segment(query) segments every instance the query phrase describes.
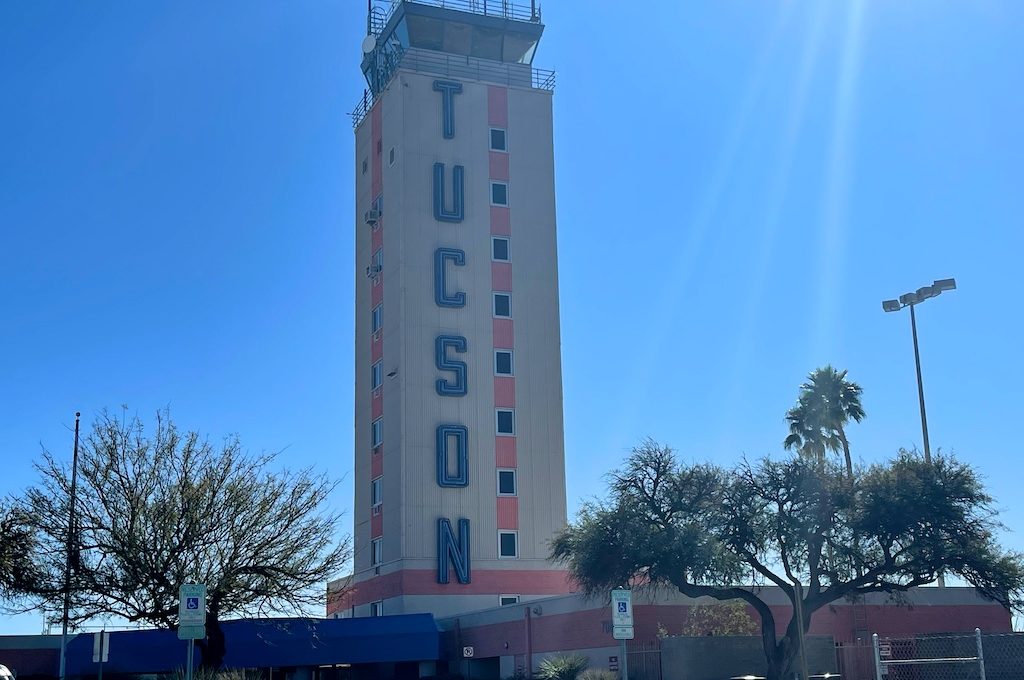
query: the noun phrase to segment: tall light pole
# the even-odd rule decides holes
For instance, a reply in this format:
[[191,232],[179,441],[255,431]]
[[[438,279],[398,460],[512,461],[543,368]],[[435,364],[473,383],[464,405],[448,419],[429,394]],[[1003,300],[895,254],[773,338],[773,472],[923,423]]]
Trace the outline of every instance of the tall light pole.
[[76,539],[74,535],[76,500],[77,470],[79,443],[79,431],[80,413],[76,411],[73,457],[72,475],[69,500],[69,511],[64,582],[61,643],[59,665],[59,680],[66,680],[66,654],[70,600],[72,561],[72,556]]
[[932,285],[919,288],[916,292],[906,293],[897,299],[883,301],[882,305],[884,312],[897,312],[907,307],[911,308],[910,312],[918,391],[923,438],[923,443],[926,463],[931,463],[931,456],[926,413],[916,323],[915,306],[927,299],[937,296],[943,292],[957,289],[955,279],[950,278],[934,281]]

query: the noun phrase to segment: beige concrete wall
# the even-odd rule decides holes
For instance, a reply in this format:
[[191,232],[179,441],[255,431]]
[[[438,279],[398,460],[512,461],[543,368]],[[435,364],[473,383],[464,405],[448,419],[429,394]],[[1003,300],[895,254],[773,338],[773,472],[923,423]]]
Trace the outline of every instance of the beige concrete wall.
[[[436,77],[401,71],[381,96],[383,201],[384,205],[383,340],[384,372],[396,371],[395,378],[384,378],[383,574],[399,569],[436,569],[437,518],[471,519],[472,569],[548,569],[549,541],[566,520],[551,100],[551,92],[512,88],[508,95],[508,125],[515,360],[520,559],[498,560],[497,539],[491,278],[487,84],[462,81],[464,91],[456,97],[456,138],[442,139],[440,94],[431,88]],[[370,282],[364,272],[372,257],[371,233],[362,216],[370,208],[373,154],[370,115],[356,131],[356,224],[355,575],[358,582],[374,576],[369,559],[370,523]],[[456,489],[437,486],[435,470],[435,430],[439,423],[463,424],[469,428],[470,486]],[[466,337],[469,351],[455,357],[468,363],[468,394],[462,398],[437,396],[433,382],[442,375],[434,366],[434,340],[441,333]],[[450,197],[452,166],[465,166],[465,220],[460,223],[439,222],[433,219],[432,176],[434,162],[445,162]],[[457,309],[439,308],[434,301],[433,251],[442,246],[463,249],[467,258],[466,267],[448,267],[449,288],[466,292],[467,306]],[[399,607],[404,611],[422,611],[421,606],[442,607],[436,597]],[[364,157],[371,161],[366,175],[360,171]],[[390,149],[395,148],[395,163],[389,165]]]

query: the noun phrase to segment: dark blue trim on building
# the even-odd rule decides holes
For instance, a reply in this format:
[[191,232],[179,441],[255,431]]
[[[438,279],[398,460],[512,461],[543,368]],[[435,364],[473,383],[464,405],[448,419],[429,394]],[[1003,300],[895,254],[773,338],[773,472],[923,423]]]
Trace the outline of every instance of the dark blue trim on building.
[[[314,666],[345,663],[358,664],[437,660],[442,658],[440,630],[430,614],[414,614],[350,619],[267,619],[230,621],[221,623],[226,641],[225,666],[229,668],[272,668]],[[174,630],[143,630],[111,632],[109,662],[104,664],[104,675],[170,673],[183,666],[186,658],[186,642],[179,641]],[[92,661],[93,634],[79,634],[69,641],[68,647],[67,670],[69,676],[95,675],[98,669]],[[201,652],[197,646],[195,663],[200,664]]]

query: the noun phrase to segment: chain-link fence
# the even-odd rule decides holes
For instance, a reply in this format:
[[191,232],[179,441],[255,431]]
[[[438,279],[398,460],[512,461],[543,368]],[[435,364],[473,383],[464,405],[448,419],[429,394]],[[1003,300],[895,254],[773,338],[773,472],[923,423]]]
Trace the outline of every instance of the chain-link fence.
[[927,635],[910,638],[881,638],[874,636],[869,658],[865,658],[865,646],[841,646],[836,650],[844,680],[950,680],[1016,680],[1024,678],[1024,634],[985,634],[978,631],[972,634]]

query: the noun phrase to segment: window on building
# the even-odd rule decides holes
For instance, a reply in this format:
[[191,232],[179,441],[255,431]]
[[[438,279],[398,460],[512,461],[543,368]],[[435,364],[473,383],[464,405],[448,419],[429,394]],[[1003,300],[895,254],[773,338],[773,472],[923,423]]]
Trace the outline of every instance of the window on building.
[[491,181],[491,204],[495,206],[509,206],[508,193],[508,184],[505,182]]
[[382,444],[383,424],[383,419],[382,417],[372,421],[371,432],[371,444],[372,448],[376,448]]
[[376,566],[382,564],[382,538],[374,538],[371,542],[371,566]]
[[371,506],[375,507],[382,504],[382,477],[377,477],[371,481]]
[[362,162],[362,173],[365,174],[368,170],[368,160],[364,158]]
[[511,318],[511,293],[496,293],[493,294],[493,312],[495,317]]
[[373,308],[372,313],[371,332],[376,333],[380,331],[382,327],[382,303]]
[[380,138],[377,142],[377,153],[379,156],[382,152],[382,141]]
[[375,601],[370,603],[370,617],[379,617],[384,615],[384,605],[383,601]]
[[375,390],[381,387],[383,375],[382,368],[382,360],[379,360],[372,365],[371,370],[371,390]]
[[516,471],[512,469],[498,470],[497,474],[498,484],[498,495],[507,496],[513,496],[517,494],[516,481]]
[[492,237],[492,260],[497,261],[510,261],[509,239],[504,237]]
[[394,165],[396,157],[395,147],[391,147],[389,151],[389,165]]
[[495,128],[490,128],[490,150],[503,152],[507,151],[507,133],[505,129]]
[[379,247],[374,253],[372,263],[375,266],[382,269],[383,265],[383,249]]
[[500,606],[505,606],[518,604],[520,601],[520,595],[500,595]]
[[495,350],[495,362],[494,369],[495,375],[504,376],[511,376],[514,374],[513,369],[513,354],[512,350]]
[[498,531],[499,553],[499,558],[514,558],[518,557],[517,532],[513,531]]
[[515,412],[511,409],[496,409],[496,430],[498,435],[515,435]]

